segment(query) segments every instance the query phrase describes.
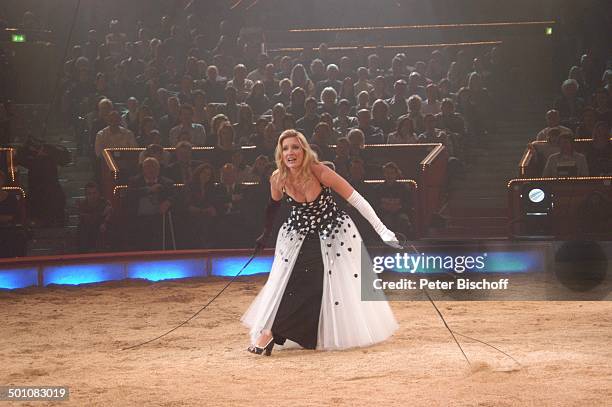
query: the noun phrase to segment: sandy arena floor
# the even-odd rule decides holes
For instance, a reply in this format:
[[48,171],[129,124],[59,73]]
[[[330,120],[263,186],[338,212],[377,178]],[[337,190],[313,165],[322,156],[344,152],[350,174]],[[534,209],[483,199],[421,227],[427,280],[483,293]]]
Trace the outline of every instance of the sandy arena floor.
[[[97,406],[320,406],[324,405],[375,406],[611,406],[612,393],[612,302],[439,302],[439,306],[454,330],[487,341],[508,352],[522,363],[522,368],[484,345],[462,341],[473,365],[470,369],[428,302],[392,302],[392,307],[402,328],[387,342],[368,348],[331,352],[285,349],[265,358],[247,353],[248,336],[239,319],[266,279],[258,276],[236,282],[211,306],[190,323],[161,340],[134,350],[120,352],[119,348],[133,345],[161,334],[194,313],[226,283],[219,279],[198,279],[152,283],[137,281],[114,282],[83,287],[60,287],[0,293],[0,314],[2,318],[0,385],[69,385],[70,401],[52,405]],[[23,402],[10,405],[50,405],[43,402]]]

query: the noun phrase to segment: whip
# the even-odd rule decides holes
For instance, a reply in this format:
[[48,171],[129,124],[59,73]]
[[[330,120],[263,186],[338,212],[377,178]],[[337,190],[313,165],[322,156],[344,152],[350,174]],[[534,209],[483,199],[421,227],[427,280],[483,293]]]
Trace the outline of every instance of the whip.
[[[425,295],[434,308],[444,325],[459,348],[467,363],[471,366],[471,362],[456,337],[456,335],[468,339],[475,341],[490,347],[508,357],[520,366],[523,366],[516,359],[504,351],[482,340],[465,335],[450,328],[443,315],[430,295],[427,289],[424,286],[422,289]],[[412,244],[408,244],[407,238],[400,233],[397,233],[398,240],[403,249],[409,248],[418,254],[418,250]]]
[[128,350],[132,349],[148,344],[157,340],[167,335],[176,330],[187,323],[193,319],[205,309],[229,287],[236,279],[246,268],[252,261],[256,256],[258,251],[254,249],[253,253],[249,259],[241,269],[220,291],[206,304],[190,317],[175,327],[171,329],[163,334],[156,337],[150,340],[128,347],[123,348],[120,350]]

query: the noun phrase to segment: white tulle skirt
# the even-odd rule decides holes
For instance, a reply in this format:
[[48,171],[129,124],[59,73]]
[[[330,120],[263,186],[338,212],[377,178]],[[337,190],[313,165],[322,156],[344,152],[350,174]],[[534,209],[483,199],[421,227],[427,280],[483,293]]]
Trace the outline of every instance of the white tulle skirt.
[[[319,318],[316,349],[335,350],[367,346],[383,341],[390,337],[399,326],[382,291],[371,290],[367,298],[376,298],[369,301],[362,300],[361,280],[373,281],[375,274],[372,270],[371,260],[353,221],[347,215],[347,220],[339,228],[333,239],[320,239],[324,269],[323,278],[323,291]],[[288,230],[285,223],[277,236],[275,254],[268,280],[240,320],[250,329],[251,342],[255,343],[262,331],[271,329],[288,281],[301,248],[304,236],[295,230]]]

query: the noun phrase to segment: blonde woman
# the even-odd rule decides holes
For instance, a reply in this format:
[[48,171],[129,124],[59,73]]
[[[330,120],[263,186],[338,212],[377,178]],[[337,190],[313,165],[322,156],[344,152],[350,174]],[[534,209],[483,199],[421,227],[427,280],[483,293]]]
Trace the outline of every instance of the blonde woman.
[[291,207],[290,216],[284,223],[277,237],[274,260],[267,282],[242,318],[242,322],[249,327],[252,345],[248,350],[256,354],[270,355],[274,344],[283,345],[287,339],[305,348],[328,350],[372,345],[390,337],[398,326],[390,308],[381,292],[377,293],[377,301],[361,301],[361,279],[371,277],[372,269],[362,265],[363,242],[352,219],[336,205],[332,197],[332,190],[344,198],[364,216],[387,244],[399,248],[395,234],[384,226],[366,200],[343,178],[331,169],[320,163],[303,134],[294,130],[286,130],[279,137],[275,153],[277,169],[270,178],[271,198],[266,211],[264,231],[257,241],[257,248],[261,249],[270,235],[275,215],[283,197]]

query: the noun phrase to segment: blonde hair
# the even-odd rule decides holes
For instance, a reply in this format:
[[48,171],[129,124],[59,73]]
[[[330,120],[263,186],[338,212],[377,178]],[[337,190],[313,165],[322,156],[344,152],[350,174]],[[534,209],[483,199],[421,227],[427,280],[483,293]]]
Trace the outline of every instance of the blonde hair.
[[282,132],[278,139],[275,154],[275,160],[277,168],[273,175],[275,175],[280,185],[285,185],[289,176],[289,170],[283,161],[282,152],[282,145],[284,141],[289,138],[296,137],[304,153],[304,155],[301,166],[298,171],[297,176],[297,181],[300,186],[305,186],[313,176],[311,169],[311,165],[319,163],[318,157],[311,147],[304,135],[298,131],[293,129],[289,129]]

